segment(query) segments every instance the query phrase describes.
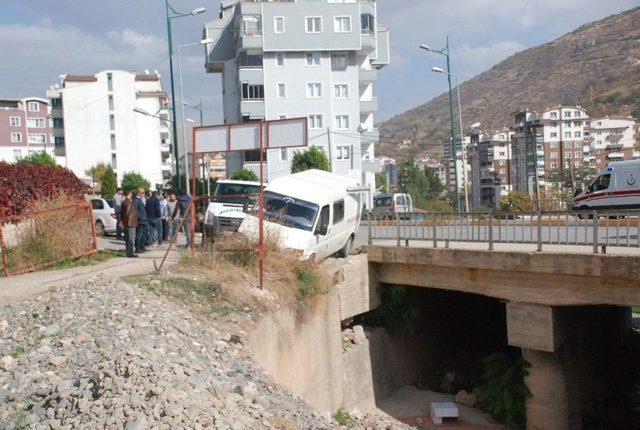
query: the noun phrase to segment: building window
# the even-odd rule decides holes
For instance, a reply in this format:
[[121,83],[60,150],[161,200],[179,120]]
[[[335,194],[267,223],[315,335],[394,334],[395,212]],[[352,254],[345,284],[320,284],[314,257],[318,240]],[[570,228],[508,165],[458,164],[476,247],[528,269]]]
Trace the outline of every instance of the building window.
[[337,149],[337,157],[335,157],[339,160],[346,160],[350,159],[350,147],[348,146],[338,146]]
[[550,158],[552,159],[556,159],[558,158],[558,154],[555,152],[551,152],[550,154]]
[[574,158],[581,158],[581,153],[579,151],[575,151],[574,154]]
[[275,54],[276,63],[276,67],[284,67],[285,63],[285,54],[281,52],[279,52]]
[[597,124],[597,126],[602,126],[602,122],[600,121],[598,121]]
[[564,135],[565,138],[571,138],[571,132],[565,132]]
[[307,33],[321,33],[322,31],[322,17],[306,17],[305,20],[306,20],[306,24],[305,29]]
[[557,112],[551,112],[550,114],[550,118],[555,119],[557,118]]
[[335,126],[336,130],[348,130],[349,128],[349,115],[336,115],[335,120]]
[[27,107],[29,111],[35,112],[39,112],[40,110],[40,102],[36,101],[30,101],[27,103]]
[[334,87],[334,98],[337,99],[347,99],[349,96],[349,89],[348,84],[335,84]]
[[285,115],[279,115],[279,120],[283,120],[287,118],[287,116]]
[[64,125],[63,120],[62,118],[53,118],[53,128],[58,129],[63,128]]
[[[247,163],[256,163],[260,161],[260,151],[258,150],[247,150],[249,151],[244,151],[244,162]],[[263,161],[267,161],[267,154],[264,150],[263,153]]]
[[573,146],[572,142],[567,142],[564,144],[565,148],[572,148]]
[[245,36],[262,36],[262,23],[260,15],[247,15],[242,17],[242,34]]
[[264,85],[259,85],[251,84],[244,82],[246,83],[242,83],[242,100],[264,100]]
[[109,94],[108,99],[109,110],[112,111],[114,110],[114,100],[113,95],[110,95]]
[[499,160],[499,164],[500,166],[504,166],[505,164],[505,160]]
[[27,127],[30,128],[44,128],[45,126],[45,122],[44,118],[27,118]]
[[53,118],[49,117],[48,120],[48,124],[49,128],[54,128],[54,122]]
[[280,161],[283,162],[287,162],[288,160],[288,149],[286,148],[280,148],[279,154],[280,156]]
[[112,73],[107,73],[107,81],[108,91],[113,91],[113,82]]
[[551,127],[555,127],[554,128],[558,126],[558,123],[556,122],[551,122]]
[[322,96],[322,88],[321,83],[307,83],[307,87],[306,94],[307,98],[321,98]]
[[552,132],[551,134],[550,132],[550,137],[553,138],[557,138],[557,132]]
[[345,212],[345,203],[344,199],[333,203],[333,223],[334,225],[342,221],[343,221]]
[[351,17],[347,16],[343,16],[345,17],[335,17],[334,20],[334,31],[337,33],[350,33],[351,31]]
[[20,133],[11,133],[11,142],[14,143],[18,143],[22,142],[22,134]]
[[51,106],[54,108],[62,107],[62,99],[61,97],[51,98]]
[[506,174],[506,169],[500,169],[499,172],[499,174],[503,175]]
[[362,14],[361,17],[361,33],[364,34],[373,34],[375,30],[375,25],[374,27],[375,20],[374,16],[370,14]]
[[241,52],[238,57],[238,64],[240,68],[263,68],[263,55],[259,54],[249,54],[246,52]]
[[564,114],[564,118],[571,118],[571,112],[569,111],[565,111]]
[[322,129],[323,127],[323,116],[320,114],[313,114],[308,116],[309,120],[308,122],[309,124],[309,128],[312,129]]
[[22,157],[22,150],[18,149],[13,151],[14,158],[17,160]]
[[567,151],[567,152],[564,153],[564,157],[568,159],[570,159],[572,157],[572,153]]
[[334,54],[336,55],[332,55],[332,69],[335,70],[346,70],[348,63],[347,55],[345,54]]
[[55,141],[55,136],[52,134],[50,134],[49,137],[49,141],[50,143],[54,143]]
[[309,66],[320,66],[321,64],[321,56],[319,52],[313,52],[311,53],[307,53],[306,56],[306,65]]
[[574,164],[575,167],[578,168],[580,167],[580,161],[575,161]]
[[552,169],[558,168],[557,167],[557,163],[555,162],[551,162],[550,165]]
[[581,117],[581,112],[579,111],[575,111],[574,114],[575,117],[577,118]]
[[274,32],[279,34],[284,33],[285,33],[285,18],[280,16],[276,16],[278,17],[274,17]]
[[21,118],[19,117],[10,117],[10,126],[21,126]]
[[574,124],[575,127],[581,127],[582,125],[582,121],[575,121]]
[[283,83],[278,83],[277,86],[277,98],[280,99],[285,99],[286,97],[286,85]]
[[582,137],[581,136],[581,132],[577,131],[578,132],[574,132],[576,133],[574,134],[576,138]]
[[33,144],[45,144],[46,142],[46,135],[44,134],[29,134],[28,133],[27,138],[28,143]]

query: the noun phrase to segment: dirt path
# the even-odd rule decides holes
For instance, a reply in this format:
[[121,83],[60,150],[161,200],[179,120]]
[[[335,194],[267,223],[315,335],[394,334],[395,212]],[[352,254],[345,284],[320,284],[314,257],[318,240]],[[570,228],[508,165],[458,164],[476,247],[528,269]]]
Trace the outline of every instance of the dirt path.
[[[141,254],[139,258],[132,259],[128,258],[114,258],[99,264],[88,266],[57,270],[40,271],[6,278],[0,278],[0,304],[15,302],[28,297],[44,293],[54,288],[65,286],[84,280],[99,274],[107,274],[115,279],[127,276],[149,273],[155,270],[167,249],[166,245],[160,248],[151,247],[149,252]],[[100,249],[123,249],[122,242],[117,242],[111,238],[100,238]],[[165,267],[170,267],[178,262],[182,249],[177,250],[173,248],[165,263]]]

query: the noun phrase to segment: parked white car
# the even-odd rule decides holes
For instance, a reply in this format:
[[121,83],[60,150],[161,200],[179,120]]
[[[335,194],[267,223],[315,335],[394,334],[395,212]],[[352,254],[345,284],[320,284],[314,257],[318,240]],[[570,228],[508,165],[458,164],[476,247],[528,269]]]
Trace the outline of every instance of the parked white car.
[[578,189],[574,197],[573,208],[579,210],[616,209],[636,209],[640,208],[640,160],[626,160],[628,161],[613,162],[603,171],[599,173],[596,179],[587,188],[584,192]]
[[[281,248],[294,250],[304,258],[323,259],[337,253],[343,257],[348,255],[353,245],[359,226],[361,211],[366,197],[361,189],[350,179],[319,170],[309,170],[273,180],[265,189],[264,195],[265,232],[269,240],[275,240]],[[246,216],[238,231],[257,241],[259,225],[258,214],[254,212]]]
[[88,198],[93,210],[93,216],[96,229],[96,234],[99,236],[104,236],[108,234],[115,234],[116,232],[117,222],[113,200],[94,196]]
[[245,213],[255,205],[260,188],[260,182],[233,180],[218,180],[213,195],[212,202],[208,204],[204,222],[204,228],[207,236],[211,236],[225,232],[236,232],[242,221],[245,217]]

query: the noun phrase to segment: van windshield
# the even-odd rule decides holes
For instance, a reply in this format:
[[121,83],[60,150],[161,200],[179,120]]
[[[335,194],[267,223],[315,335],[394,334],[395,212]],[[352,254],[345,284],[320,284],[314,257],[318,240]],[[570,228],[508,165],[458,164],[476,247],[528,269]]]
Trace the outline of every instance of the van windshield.
[[246,203],[254,204],[257,200],[257,194],[259,193],[260,189],[259,185],[223,183],[218,183],[215,188],[213,201],[225,203],[240,204],[242,205]]
[[308,231],[312,231],[319,208],[316,204],[271,192],[265,190],[264,195],[265,217],[270,221],[286,226]]
[[388,196],[384,196],[386,197],[374,197],[374,207],[378,208],[383,207],[388,207],[392,206],[392,197]]

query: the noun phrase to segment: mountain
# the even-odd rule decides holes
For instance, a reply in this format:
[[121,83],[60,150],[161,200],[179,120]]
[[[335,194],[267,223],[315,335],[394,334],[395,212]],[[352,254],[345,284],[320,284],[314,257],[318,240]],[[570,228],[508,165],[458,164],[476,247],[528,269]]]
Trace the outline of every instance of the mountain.
[[[463,106],[463,116],[466,126],[477,121],[482,123],[482,129],[489,130],[509,125],[513,122],[513,113],[520,108],[539,110],[559,104],[581,105],[592,115],[618,114],[631,115],[640,118],[640,6],[622,13],[585,25],[551,42],[515,54],[483,73],[463,83],[461,87]],[[410,154],[440,156],[443,143],[450,139],[450,126],[448,93],[444,93],[428,102],[394,117],[380,125],[381,141],[377,151],[381,155],[405,157]],[[397,143],[409,138],[413,141],[409,148],[400,148]]]

